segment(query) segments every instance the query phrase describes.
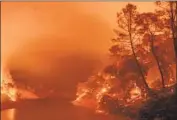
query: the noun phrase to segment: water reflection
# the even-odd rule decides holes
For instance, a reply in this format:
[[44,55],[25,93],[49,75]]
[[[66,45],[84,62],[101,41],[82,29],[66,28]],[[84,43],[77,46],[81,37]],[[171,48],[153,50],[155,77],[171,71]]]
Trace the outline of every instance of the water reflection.
[[16,110],[14,109],[11,109],[7,110],[1,111],[1,120],[15,120],[15,114]]
[[1,111],[1,119],[4,120],[112,120],[110,117],[102,115],[97,115],[90,110],[82,107],[76,106],[67,102],[64,100],[48,100],[44,99],[46,100],[38,100],[26,101],[21,104],[22,103],[19,103],[17,108],[15,109],[13,109]]

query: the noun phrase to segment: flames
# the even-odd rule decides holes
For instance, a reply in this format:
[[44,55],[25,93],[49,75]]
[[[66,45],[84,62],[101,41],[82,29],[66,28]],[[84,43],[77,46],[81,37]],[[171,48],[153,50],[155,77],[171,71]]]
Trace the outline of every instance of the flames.
[[[147,94],[142,91],[142,87],[141,89],[134,80],[129,83],[127,83],[128,88],[126,91],[122,90],[118,91],[112,90],[117,87],[122,87],[121,85],[117,86],[115,86],[115,81],[116,81],[115,77],[113,76],[102,73],[100,73],[96,75],[89,78],[87,82],[81,83],[80,82],[77,88],[77,93],[76,95],[77,97],[73,103],[75,105],[83,106],[91,108],[100,113],[107,113],[102,108],[100,104],[104,101],[103,100],[104,96],[109,96],[109,98],[116,99],[116,101],[120,103],[124,106],[130,106],[136,104],[137,101],[143,101],[147,100]],[[28,92],[23,91],[16,86],[11,76],[8,72],[8,70],[2,69],[1,72],[1,95],[5,95],[9,97],[11,101],[18,101],[16,100],[20,97],[25,95],[22,94],[26,94],[25,98],[37,98],[39,97],[35,95]],[[166,87],[169,87],[175,84],[177,82],[173,79],[170,79]],[[158,84],[153,84],[153,82],[150,84],[151,88],[157,89],[159,88]],[[173,93],[174,89],[171,89],[170,92]],[[118,81],[120,81],[121,80],[116,80]]]
[[[136,83],[133,83],[133,86],[130,91],[129,94],[130,95],[128,99],[127,100],[127,104],[132,104],[137,101],[139,100],[143,101],[146,100],[146,96],[143,97],[142,92],[142,90],[138,87]],[[145,95],[146,95],[146,94],[145,93]]]
[[[93,107],[96,111],[97,112],[104,112],[104,110],[100,109],[100,103],[102,98],[106,95],[110,96],[110,97],[118,99],[119,101],[123,101],[125,105],[131,104],[137,100],[139,99],[143,99],[141,89],[136,85],[138,84],[134,83],[129,91],[129,96],[124,101],[125,96],[126,95],[120,92],[115,93],[111,92],[111,90],[114,86],[113,82],[112,82],[114,78],[115,77],[111,76],[98,75],[97,77],[90,79],[86,82],[84,83],[80,83],[78,86],[77,97],[75,101],[74,102],[75,104],[87,107],[88,106],[90,106],[88,101],[94,101]],[[100,78],[100,77],[102,77],[101,81]],[[93,85],[90,85],[91,84]]]
[[141,90],[134,82],[134,88],[132,88],[132,90],[130,92],[130,99],[135,99],[139,97],[141,97]]
[[[11,101],[17,101],[19,99],[35,99],[39,98],[36,94],[32,93],[35,91],[31,89],[24,89],[17,87],[17,86],[14,82],[14,81],[11,76],[9,72],[8,73],[8,69],[3,68],[3,70],[1,67],[1,97],[2,99],[4,95],[8,97]],[[2,100],[1,101],[2,103]]]
[[18,91],[10,75],[6,70],[1,68],[1,95],[4,95],[8,96],[10,100],[15,101],[17,100],[17,92],[18,94],[17,90]]
[[[103,95],[108,93],[110,90],[112,85],[111,84],[108,80],[104,80],[99,74],[97,77],[91,77],[88,82],[84,83],[80,83],[78,86],[77,95],[76,93],[77,97],[76,99],[73,103],[77,105],[86,106],[88,102],[89,103],[92,105],[88,105],[89,107],[94,107],[94,108],[98,106],[92,106],[95,105],[99,104],[100,101]],[[91,87],[88,87],[89,86]]]
[[[87,107],[91,105],[95,105],[93,108],[98,112],[105,113],[104,110],[105,109],[100,109],[100,103],[102,99],[104,96],[108,96],[113,99],[117,99],[115,100],[120,103],[124,106],[130,106],[136,104],[136,103],[146,101],[148,98],[147,93],[143,90],[142,92],[142,88],[139,87],[135,81],[131,81],[128,86],[130,86],[128,90],[127,91],[119,92],[121,91],[114,92],[110,91],[115,87],[112,81],[113,81],[114,77],[112,76],[106,76],[103,74],[99,74],[98,77],[93,77],[86,82],[84,83],[80,83],[78,86],[77,97],[75,101],[74,102],[75,104]],[[170,79],[166,86],[169,87],[175,84],[175,80],[171,79]],[[151,84],[151,88],[158,90],[159,86],[155,84]],[[89,101],[94,101],[94,104],[89,104],[88,100]],[[173,89],[171,89],[170,92],[173,92]],[[119,87],[121,88],[121,84]],[[101,76],[101,81],[100,79]],[[105,102],[104,104],[106,104]]]

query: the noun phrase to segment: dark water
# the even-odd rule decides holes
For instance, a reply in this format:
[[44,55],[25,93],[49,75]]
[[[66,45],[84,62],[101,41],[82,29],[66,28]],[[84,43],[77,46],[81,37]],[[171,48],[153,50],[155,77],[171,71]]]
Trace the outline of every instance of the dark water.
[[37,100],[35,101],[23,103],[21,103],[25,105],[19,105],[21,106],[15,109],[10,109],[1,111],[1,119],[4,120],[112,120],[112,117],[108,116],[100,115],[96,114],[92,111],[88,109],[82,107],[78,107],[64,101],[52,100]]

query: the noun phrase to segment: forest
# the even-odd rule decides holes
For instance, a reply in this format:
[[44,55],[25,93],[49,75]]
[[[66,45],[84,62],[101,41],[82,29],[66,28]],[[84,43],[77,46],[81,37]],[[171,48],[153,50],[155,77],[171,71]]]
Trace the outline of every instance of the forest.
[[[76,101],[85,106],[86,102],[96,101],[95,110],[96,108],[97,112],[106,113],[116,115],[123,114],[134,120],[177,120],[176,111],[177,107],[176,86],[176,66],[177,44],[177,2],[155,2],[156,6],[155,12],[147,12],[139,13],[136,6],[130,3],[125,6],[121,11],[117,12],[117,21],[118,29],[113,29],[117,37],[112,39],[112,45],[109,50],[110,52],[110,57],[114,59],[112,64],[109,65],[103,70],[96,75],[93,75],[86,83],[81,83],[78,87],[78,97]],[[153,71],[150,73],[155,75],[154,79],[148,79],[149,71]],[[158,71],[158,73],[154,71]]]

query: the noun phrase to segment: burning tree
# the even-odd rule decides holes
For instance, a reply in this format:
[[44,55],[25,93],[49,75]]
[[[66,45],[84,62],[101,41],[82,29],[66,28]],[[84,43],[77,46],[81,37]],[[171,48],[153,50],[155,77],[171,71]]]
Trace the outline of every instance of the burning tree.
[[[169,120],[173,120],[177,119],[176,112],[173,111],[175,111],[177,107],[177,103],[176,82],[176,76],[172,69],[174,67],[172,67],[173,65],[176,69],[176,59],[177,47],[176,40],[177,42],[176,35],[176,31],[175,27],[177,26],[177,2],[173,1],[169,1],[171,2],[156,2],[158,8],[155,13],[154,13],[161,23],[160,26],[162,26],[160,35],[154,35],[153,37],[151,33],[151,36],[153,39],[155,44],[153,44],[153,41],[150,42],[153,49],[154,54],[159,65],[158,65],[161,71],[161,76],[164,81],[163,82],[163,87],[167,87],[161,92],[159,92],[159,96],[158,99],[151,99],[148,101],[146,103],[140,110],[139,116],[138,120],[149,120],[149,119],[153,120],[157,118],[158,119]],[[167,91],[170,91],[169,94],[167,94]],[[153,23],[149,24],[152,25],[152,24]],[[148,40],[152,40],[152,38],[151,39]]]
[[1,73],[1,76],[4,75],[3,76],[3,78],[1,77],[1,90],[1,95],[4,94],[8,96],[10,100],[15,101],[17,98],[17,91],[16,87],[13,82],[10,76],[6,74],[3,74]]
[[[137,24],[136,20],[138,13],[136,9],[137,9],[135,5],[131,4],[127,4],[125,8],[123,8],[121,12],[117,13],[117,22],[119,29],[120,29],[124,32],[121,32],[117,30],[115,31],[117,35],[116,39],[113,39],[117,46],[121,46],[125,49],[129,50],[127,56],[131,56],[134,60],[134,64],[136,64],[136,69],[139,73],[140,78],[138,78],[136,82],[141,83],[140,87],[142,88],[142,91],[144,91],[144,87],[147,93],[150,93],[150,89],[146,81],[145,75],[144,74],[144,70],[143,70],[140,61],[139,63],[140,58],[141,57],[137,56],[137,50],[139,50],[135,47],[140,44],[139,42],[141,38],[141,37],[138,30],[139,26],[139,24]],[[146,54],[145,51],[145,49],[142,49],[144,53]],[[124,55],[125,59],[127,58]],[[119,49],[118,51],[115,52],[119,52]],[[140,49],[140,46],[139,47]]]
[[[78,96],[75,102],[84,105],[89,103],[82,103],[85,102],[89,99],[95,101],[95,107],[98,112],[102,112],[106,113],[117,114],[122,113],[126,115],[132,115],[131,118],[136,117],[135,110],[137,114],[137,112],[143,103],[152,99],[158,100],[165,98],[161,96],[166,96],[170,95],[174,92],[175,76],[172,67],[177,59],[174,56],[174,50],[171,46],[173,45],[174,41],[173,37],[174,31],[170,26],[170,21],[171,17],[165,17],[162,11],[151,12],[145,13],[140,13],[136,10],[136,6],[132,4],[127,4],[125,8],[122,9],[122,11],[117,13],[117,21],[118,29],[114,30],[116,34],[116,38],[112,39],[113,44],[110,49],[111,55],[114,60],[113,64],[107,66],[100,74],[96,75],[78,87]],[[150,82],[147,78],[147,74],[150,68],[157,66],[160,74],[159,80],[153,80]],[[164,88],[162,93],[161,88]],[[169,55],[171,57],[166,57]],[[155,83],[158,81],[158,84]]]
[[[108,101],[111,101],[111,99],[118,102],[119,101],[118,107],[117,107],[113,105],[112,108],[115,112],[116,111],[121,108],[119,107],[122,106],[127,106],[135,102],[135,100],[141,99],[145,99],[146,98],[146,94],[150,92],[150,89],[147,83],[145,77],[146,69],[146,65],[142,63],[148,60],[142,61],[141,61],[139,56],[136,55],[136,52],[141,49],[140,46],[136,50],[135,46],[137,46],[141,43],[136,42],[141,38],[138,33],[137,29],[138,27],[136,23],[135,19],[138,13],[136,10],[136,6],[132,5],[133,4],[129,4],[124,8],[123,8],[121,12],[117,14],[118,21],[117,21],[120,30],[120,28],[124,30],[124,32],[119,32],[118,30],[114,30],[117,35],[116,39],[111,40],[113,41],[115,45],[113,45],[110,49],[111,52],[116,59],[116,61],[111,65],[105,68],[100,74],[95,77],[91,79],[86,83],[83,84],[85,85],[80,85],[81,89],[78,89],[78,97],[75,102],[79,102],[81,101],[85,98],[89,98],[90,95],[92,99],[96,99],[97,103],[96,107],[98,111],[99,110],[102,109],[100,110],[106,111],[106,106],[110,106]],[[144,54],[147,54],[146,50],[142,49]],[[107,109],[107,112],[110,112],[110,109]],[[100,78],[101,76],[101,80],[100,82]],[[143,70],[142,68],[143,65]],[[92,85],[94,86],[89,86]],[[147,92],[142,92],[145,91]]]
[[156,2],[157,7],[158,5],[158,9],[156,10],[161,16],[162,20],[166,22],[165,24],[167,25],[165,26],[170,32],[170,37],[171,37],[173,41],[173,45],[175,50],[175,55],[177,55],[177,33],[176,29],[177,25],[177,2],[175,1],[166,2],[162,2],[158,1],[159,2]]

